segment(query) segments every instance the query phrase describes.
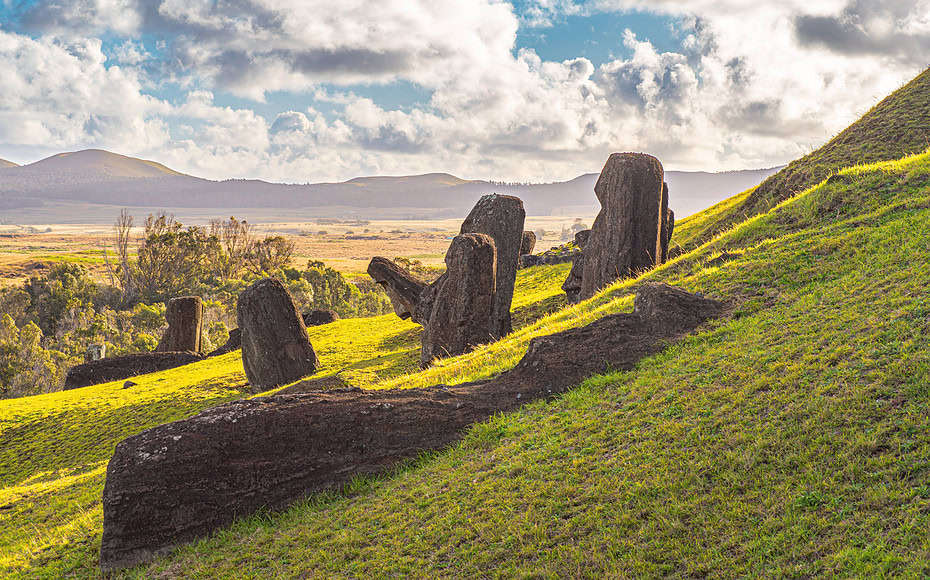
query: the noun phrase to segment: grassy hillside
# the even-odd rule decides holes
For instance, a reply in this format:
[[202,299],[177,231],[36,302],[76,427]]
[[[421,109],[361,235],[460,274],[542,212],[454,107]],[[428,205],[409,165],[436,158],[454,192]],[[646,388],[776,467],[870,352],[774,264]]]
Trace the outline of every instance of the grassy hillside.
[[[855,168],[730,231],[696,254],[648,275],[738,302],[737,315],[644,362],[634,371],[593,378],[570,394],[552,403],[538,403],[473,428],[463,444],[389,477],[359,482],[344,493],[310,499],[286,512],[252,518],[134,574],[145,576],[183,572],[195,577],[344,576],[578,575],[695,576],[925,575],[930,572],[930,489],[926,477],[930,467],[930,293],[930,274],[923,256],[930,240],[924,226],[930,215],[930,154],[903,161]],[[592,310],[626,309],[637,280],[621,283],[574,311],[577,319],[541,322],[556,327],[571,325]],[[492,344],[483,355],[510,356],[505,348]],[[737,258],[714,262],[723,250]],[[466,370],[468,377],[481,376],[482,370]]]
[[819,182],[843,168],[858,164],[898,159],[906,155],[922,152],[930,145],[930,67],[910,82],[881,101],[858,120],[819,149],[795,161],[748,192],[741,199],[733,198],[715,206],[720,210],[711,215],[705,212],[700,220],[689,219],[690,234],[679,239],[682,249],[689,250],[747,218],[769,210],[778,203]]
[[[629,310],[637,285],[661,280],[735,303],[735,315],[643,362],[634,371],[593,378],[566,396],[501,416],[471,429],[464,443],[380,478],[360,480],[341,492],[313,497],[282,513],[254,516],[128,576],[264,577],[402,575],[679,576],[929,574],[930,484],[930,297],[926,250],[930,245],[930,152],[901,160],[849,168],[638,279],[619,282],[588,301],[565,309],[558,289],[568,266],[521,270],[514,308],[522,327],[506,339],[421,372],[415,370],[416,327],[391,316],[320,326],[311,337],[329,374],[339,371],[350,383],[379,388],[461,382],[491,375],[517,362],[530,338],[586,323],[604,314]],[[131,390],[112,384],[0,403],[0,575],[31,577],[94,576],[101,523],[100,495],[106,462],[115,444],[126,435],[244,394],[241,370],[235,354],[145,377]],[[699,222],[721,209],[691,218]]]

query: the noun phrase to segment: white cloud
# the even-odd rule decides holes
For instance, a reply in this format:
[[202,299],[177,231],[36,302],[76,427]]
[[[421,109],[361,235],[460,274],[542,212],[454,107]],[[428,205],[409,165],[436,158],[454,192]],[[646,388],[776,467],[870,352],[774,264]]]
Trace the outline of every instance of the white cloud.
[[[11,73],[0,86],[0,144],[59,148],[101,146],[161,160],[181,170],[210,177],[253,177],[291,181],[342,179],[362,174],[449,171],[467,177],[540,180],[572,177],[583,171],[597,170],[611,150],[643,150],[657,154],[669,168],[731,169],[784,163],[821,143],[920,69],[912,54],[888,49],[894,38],[925,38],[930,25],[926,0],[867,10],[842,0],[766,3],[729,0],[601,0],[578,5],[565,0],[540,0],[519,16],[506,3],[483,1],[296,2],[252,0],[219,3],[203,0],[85,0],[80,4],[50,1],[28,17],[33,30],[58,35],[35,39],[0,31],[0,68]],[[553,62],[514,47],[518,26],[552,26],[567,14],[592,14],[608,10],[647,10],[675,16],[682,48],[665,53],[630,30],[620,40],[631,56],[597,64],[580,57]],[[429,103],[391,111],[377,101],[338,89],[339,85],[395,82],[407,81],[429,91]],[[285,110],[268,120],[246,107],[217,106],[214,93],[227,92],[259,101],[272,91],[298,91],[322,109]],[[128,40],[106,62],[100,41],[86,35],[108,32],[131,35],[156,29],[169,32],[157,55]],[[176,81],[186,93],[178,103],[145,95],[147,88],[166,78]],[[854,50],[833,40],[846,27],[856,29]],[[803,32],[805,18],[811,19],[822,26]]]

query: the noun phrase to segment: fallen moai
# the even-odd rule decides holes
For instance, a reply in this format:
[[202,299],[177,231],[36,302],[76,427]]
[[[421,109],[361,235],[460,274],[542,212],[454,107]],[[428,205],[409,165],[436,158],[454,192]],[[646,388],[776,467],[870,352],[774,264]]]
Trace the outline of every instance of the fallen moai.
[[278,279],[264,278],[254,283],[240,294],[237,305],[237,321],[241,336],[242,361],[246,376],[253,390],[264,390],[294,381],[315,372],[318,366],[318,359],[310,343],[304,323],[288,291]]
[[174,298],[168,301],[166,308],[166,318],[168,326],[156,350],[160,352],[178,352],[183,351],[200,352],[201,348],[203,316],[203,300],[198,296],[187,296]]
[[615,280],[633,276],[662,262],[667,255],[672,226],[668,220],[674,216],[668,210],[668,194],[661,163],[655,157],[640,153],[615,153],[610,155],[595,185],[595,193],[601,205],[582,254],[578,257],[563,287],[571,303],[589,298]]
[[520,260],[519,267],[523,268],[540,265],[551,265],[572,262],[581,254],[581,249],[587,240],[590,230],[583,230],[576,233],[572,242],[555,247],[539,254],[533,254],[521,255]]
[[500,338],[513,331],[510,312],[524,231],[525,213],[523,203],[518,197],[506,195],[490,194],[482,196],[465,219],[460,230],[460,234],[475,233],[486,234],[492,238],[496,251],[496,288],[491,323],[491,333],[493,338]]
[[191,352],[146,352],[101,359],[73,366],[68,371],[63,389],[67,390],[124,379],[140,375],[169,369],[200,361],[204,358],[202,354]]
[[539,398],[547,398],[563,393],[590,375],[632,368],[640,359],[660,351],[707,320],[724,315],[725,305],[665,285],[641,287],[632,313],[607,316],[583,327],[533,339],[519,364],[496,378],[450,387],[443,385],[420,389],[378,390],[342,389],[313,393],[249,399],[221,405],[190,418],[156,427],[121,441],[108,465],[103,498],[104,523],[99,565],[105,571],[136,565],[260,509],[280,509],[310,493],[339,487],[357,476],[378,473],[403,460],[458,442],[469,426]]

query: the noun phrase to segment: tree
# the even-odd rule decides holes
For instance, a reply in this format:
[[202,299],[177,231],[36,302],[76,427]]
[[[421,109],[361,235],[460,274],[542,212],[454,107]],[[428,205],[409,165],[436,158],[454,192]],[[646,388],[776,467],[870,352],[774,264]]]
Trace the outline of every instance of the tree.
[[255,241],[251,226],[246,220],[239,220],[233,216],[226,220],[213,219],[210,223],[210,234],[218,240],[222,251],[215,256],[213,262],[214,273],[224,281],[234,278],[247,266],[247,262],[252,251]]
[[281,236],[270,236],[253,244],[250,254],[250,260],[251,268],[255,273],[268,272],[273,272],[287,266],[293,254],[295,247],[293,242]]
[[218,255],[220,250],[217,238],[209,235],[204,228],[193,226],[185,228],[171,216],[161,213],[157,215],[149,215],[145,222],[143,240],[138,250],[138,257],[134,271],[135,282],[140,294],[147,302],[162,301],[190,292],[200,283],[211,269],[210,257]]

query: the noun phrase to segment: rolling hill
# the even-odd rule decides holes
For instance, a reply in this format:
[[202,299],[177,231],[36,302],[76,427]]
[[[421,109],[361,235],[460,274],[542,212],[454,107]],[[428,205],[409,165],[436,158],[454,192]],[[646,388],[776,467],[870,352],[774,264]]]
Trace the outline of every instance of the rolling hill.
[[[568,307],[559,288],[568,265],[521,269],[513,306],[517,330],[506,338],[422,371],[416,369],[417,326],[393,316],[341,320],[309,331],[327,375],[339,371],[351,387],[398,388],[460,383],[488,377],[510,367],[524,354],[530,339],[631,309],[634,292],[643,283],[664,282],[731,303],[732,313],[631,370],[592,377],[564,396],[535,403],[470,428],[459,445],[328,493],[315,495],[282,512],[257,514],[122,576],[230,578],[415,576],[422,577],[922,577],[930,573],[930,318],[930,274],[925,253],[930,244],[930,149],[897,159],[849,166],[698,243],[693,236],[747,200],[746,192],[685,220],[672,241],[696,246],[637,278],[618,281],[587,301]],[[139,378],[129,391],[120,382],[0,402],[0,575],[15,577],[96,577],[102,518],[100,496],[112,447],[128,434],[246,395],[240,359],[234,353]],[[877,129],[861,147],[884,148],[885,136]],[[914,108],[930,111],[928,93]]]
[[[157,163],[96,150],[59,154],[25,166],[0,169],[0,208],[33,207],[46,203],[78,203],[125,207],[196,208],[216,208],[219,215],[225,215],[232,208],[282,208],[281,219],[287,218],[289,208],[350,208],[359,217],[382,218],[388,210],[407,209],[428,217],[449,217],[466,212],[482,194],[492,192],[506,193],[521,196],[530,215],[549,215],[562,210],[587,213],[596,213],[597,203],[592,188],[598,174],[586,174],[570,181],[545,184],[503,184],[477,180],[466,180],[444,173],[409,176],[380,176],[355,178],[345,182],[292,185],[253,180],[212,181],[182,174]],[[667,171],[672,205],[681,217],[724,198],[730,192],[755,185],[776,169],[713,173]],[[113,211],[101,211],[110,218]],[[55,223],[50,217],[41,223]]]
[[930,144],[930,67],[877,104],[858,120],[817,150],[791,163],[739,198],[722,203],[712,217],[706,220],[698,228],[696,223],[692,223],[692,236],[683,242],[684,246],[690,248],[743,220],[772,208],[776,204],[828,177],[844,167],[896,159],[906,155],[924,151]]

